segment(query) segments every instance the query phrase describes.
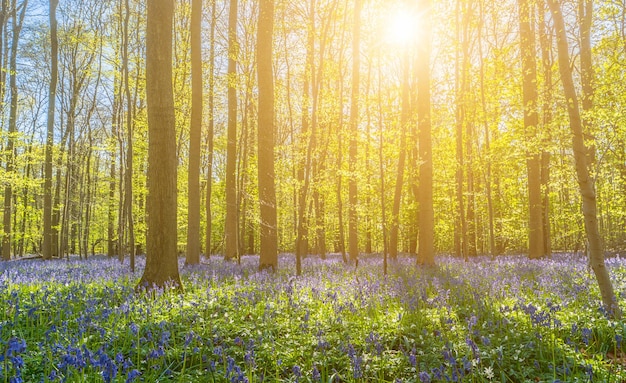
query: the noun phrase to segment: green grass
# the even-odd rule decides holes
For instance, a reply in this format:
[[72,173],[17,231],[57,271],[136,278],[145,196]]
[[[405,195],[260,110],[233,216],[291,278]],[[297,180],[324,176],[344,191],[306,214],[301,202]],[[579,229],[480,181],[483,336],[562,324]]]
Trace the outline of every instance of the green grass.
[[[420,269],[408,258],[391,264],[389,276],[382,276],[382,262],[374,257],[361,260],[358,271],[335,258],[325,261],[306,258],[302,277],[293,277],[293,259],[283,256],[277,274],[257,273],[257,257],[244,258],[241,266],[214,258],[197,267],[180,267],[185,291],[165,290],[152,295],[133,292],[141,272],[134,274],[116,260],[98,257],[87,260],[21,261],[0,263],[0,311],[1,359],[0,382],[244,382],[419,382],[423,381],[502,382],[623,382],[626,378],[626,358],[622,343],[626,328],[625,322],[608,320],[600,307],[598,290],[584,260],[564,255],[552,259],[531,262],[522,257],[504,257],[492,262],[483,258],[467,263],[447,257],[439,258],[437,269]],[[626,284],[626,263],[616,259],[608,262],[621,305]]]

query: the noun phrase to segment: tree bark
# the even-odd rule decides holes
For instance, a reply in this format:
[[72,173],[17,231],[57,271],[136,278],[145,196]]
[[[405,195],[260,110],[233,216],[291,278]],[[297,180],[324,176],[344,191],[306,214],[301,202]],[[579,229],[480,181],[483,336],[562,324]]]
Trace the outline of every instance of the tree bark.
[[588,151],[583,138],[583,125],[571,69],[569,65],[570,61],[569,50],[563,17],[559,3],[555,0],[548,0],[556,31],[559,68],[566,101],[572,136],[572,148],[574,153],[575,167],[579,189],[582,199],[582,208],[585,230],[589,248],[589,261],[596,277],[604,306],[611,317],[620,318],[621,312],[610,279],[609,274],[604,262],[604,252],[597,219],[597,203],[594,183],[589,171],[587,155]]
[[217,13],[216,6],[217,0],[213,0],[211,4],[211,27],[210,36],[209,67],[208,81],[209,83],[209,94],[208,99],[209,117],[207,137],[207,184],[205,205],[206,215],[205,250],[205,255],[210,258],[212,247],[212,211],[211,207],[212,193],[213,163],[214,135],[214,98],[215,76],[214,72],[215,64],[215,34],[217,19]]
[[357,263],[358,257],[358,230],[357,203],[358,203],[356,174],[357,170],[358,128],[359,116],[360,68],[360,22],[361,16],[362,0],[355,0],[353,28],[352,55],[352,85],[351,92],[350,125],[349,160],[349,188],[348,209],[349,221],[348,236],[350,260]]
[[420,162],[419,175],[419,225],[418,256],[417,260],[419,264],[431,266],[435,264],[434,251],[434,221],[433,198],[433,173],[432,150],[431,103],[431,96],[430,87],[431,83],[430,68],[431,38],[431,26],[430,22],[431,10],[431,0],[420,0],[420,7],[424,25],[424,34],[423,41],[420,46],[419,59],[417,63],[417,73],[418,77],[417,88],[417,104],[419,139],[419,158]]
[[[520,42],[522,66],[522,78],[523,106],[525,135],[529,144],[541,142],[538,132],[539,122],[537,107],[538,100],[535,37],[532,27],[533,17],[533,8],[528,0],[518,0],[520,27]],[[530,259],[536,259],[544,256],[543,214],[541,180],[541,157],[540,144],[527,150],[527,165],[529,208],[529,225],[528,238]]]
[[259,97],[258,102],[258,175],[260,212],[260,257],[259,270],[269,268],[275,271],[278,265],[277,214],[275,183],[275,171],[274,167],[275,159],[274,149],[275,143],[274,108],[274,91],[272,47],[274,26],[274,0],[260,0],[257,36],[257,68]]
[[455,252],[458,257],[462,257],[467,260],[468,253],[467,244],[467,226],[465,218],[464,197],[464,169],[465,165],[463,149],[463,130],[465,123],[465,98],[464,94],[466,87],[465,83],[467,82],[465,71],[465,50],[459,45],[464,45],[463,36],[461,32],[461,20],[465,17],[460,0],[458,0],[456,7],[456,33],[458,45],[456,51],[455,66],[456,114],[455,112],[456,124],[456,135],[455,139],[456,147],[456,191],[457,207],[455,227]]
[[191,72],[192,104],[189,139],[188,192],[188,216],[186,264],[199,264],[200,260],[200,206],[201,202],[200,189],[200,171],[201,141],[203,102],[203,84],[201,44],[202,0],[192,0],[190,31],[191,47]]
[[225,187],[226,199],[226,210],[224,239],[225,243],[225,252],[224,257],[227,261],[238,257],[238,248],[237,235],[238,227],[236,177],[237,143],[237,60],[238,53],[237,38],[237,0],[230,0],[230,5],[228,27],[228,64],[227,73],[228,83],[227,100],[228,115],[227,138],[226,171]]
[[[18,8],[15,0],[12,1],[12,22],[13,26],[10,56],[10,87],[11,95],[10,104],[8,142],[5,150],[8,155],[6,166],[6,172],[10,175],[14,169],[15,154],[14,143],[17,130],[17,119],[18,93],[16,76],[17,70],[17,54],[19,37],[22,27],[28,1],[26,0],[20,5],[21,9],[18,19]],[[11,223],[13,212],[13,186],[10,181],[5,187],[4,200],[3,232],[2,251],[2,259],[7,260],[11,259],[12,237],[12,232]]]
[[146,265],[139,286],[146,288],[171,286],[182,287],[178,271],[177,252],[177,219],[176,215],[177,199],[176,181],[177,169],[175,126],[172,78],[172,28],[174,0],[147,0],[146,57],[146,89],[148,113],[148,162],[147,181],[148,191],[146,207],[147,213],[147,252]]
[[58,0],[49,0],[49,13],[51,52],[51,73],[48,96],[47,130],[46,137],[44,175],[44,194],[43,229],[43,244],[42,253],[44,259],[51,259],[54,252],[53,246],[52,209],[52,155],[54,139],[54,123],[56,100],[56,95],[58,76],[58,41],[57,30],[56,9],[58,5]]

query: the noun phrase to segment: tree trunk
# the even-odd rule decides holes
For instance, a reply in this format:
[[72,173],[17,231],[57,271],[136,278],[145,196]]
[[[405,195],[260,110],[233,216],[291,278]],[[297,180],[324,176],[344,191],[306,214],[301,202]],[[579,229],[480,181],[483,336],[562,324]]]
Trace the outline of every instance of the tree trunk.
[[259,270],[270,268],[275,271],[277,267],[278,242],[277,237],[277,212],[275,182],[275,171],[274,167],[275,159],[274,151],[275,141],[274,110],[274,86],[272,62],[272,48],[274,24],[274,0],[260,0],[257,36],[257,67],[259,95],[258,102],[258,173],[260,216],[260,251]]
[[110,160],[109,168],[108,199],[107,204],[108,208],[107,221],[107,253],[108,257],[112,257],[116,254],[115,247],[116,243],[115,241],[114,216],[115,204],[114,206],[115,192],[115,185],[116,163],[115,156],[111,153],[109,153],[109,162]]
[[213,0],[211,4],[211,27],[210,36],[209,67],[209,94],[208,98],[209,116],[207,139],[207,184],[205,205],[206,215],[205,250],[205,255],[210,258],[212,246],[212,211],[211,207],[212,193],[213,163],[214,131],[214,91],[215,83],[214,79],[215,59],[215,34],[217,19],[217,13],[216,6],[217,0]]
[[[455,251],[457,256],[467,259],[468,254],[467,243],[467,226],[465,218],[464,195],[464,170],[465,164],[463,144],[463,130],[465,123],[465,94],[467,78],[466,74],[465,55],[465,48],[460,46],[456,48],[455,71],[456,109],[456,157],[457,161],[456,168],[456,191],[457,207],[455,229]],[[463,11],[460,0],[458,0],[456,8],[456,28],[457,44],[461,45],[465,45],[461,31],[461,20],[466,17]]]
[[176,179],[177,167],[175,125],[172,80],[172,28],[174,0],[147,0],[146,57],[146,89],[148,113],[148,166],[147,179],[148,193],[146,206],[147,214],[147,252],[146,265],[139,286],[149,288],[154,286],[163,287],[169,284],[182,288],[178,270],[177,253],[177,218],[176,214],[177,200]]
[[[541,142],[538,132],[539,124],[537,109],[538,94],[537,87],[535,38],[533,27],[533,8],[528,0],[518,0],[520,25],[520,42],[522,66],[522,79],[524,126],[526,139],[530,143]],[[536,259],[544,256],[543,214],[541,180],[541,152],[539,147],[531,147],[527,152],[528,195],[529,199],[529,225],[528,238],[530,259]]]
[[190,31],[191,37],[191,76],[192,100],[191,121],[189,137],[188,197],[188,216],[186,264],[199,264],[200,260],[200,206],[201,202],[200,189],[200,169],[202,117],[203,101],[203,85],[201,43],[202,0],[192,0]]
[[582,209],[587,240],[589,248],[589,261],[596,277],[604,306],[611,317],[620,318],[621,314],[604,260],[602,241],[598,227],[596,194],[593,180],[590,175],[587,156],[588,150],[584,141],[583,125],[571,69],[569,65],[570,61],[569,50],[564,22],[559,3],[555,0],[548,0],[556,31],[559,68],[566,100],[572,138],[572,146],[579,189],[582,199]]
[[349,184],[348,213],[349,217],[348,221],[348,236],[350,260],[355,263],[358,259],[358,242],[357,201],[357,181],[356,177],[357,167],[357,147],[359,114],[360,70],[360,20],[361,16],[362,0],[355,0],[353,28],[352,55],[352,87],[351,92],[350,125],[349,160]]
[[[544,144],[544,148],[549,146],[552,120],[552,69],[553,65],[551,52],[552,44],[549,38],[551,34],[546,25],[545,19],[546,3],[542,0],[538,3],[539,25],[539,32],[544,82],[542,113],[543,111],[542,126],[542,136]],[[550,189],[549,185],[550,179],[550,152],[544,149],[541,155],[541,188],[543,193],[542,198],[543,220],[543,244],[544,256],[550,257],[552,252],[551,239],[550,210]]]
[[430,69],[431,33],[430,16],[431,12],[431,0],[421,0],[419,5],[425,21],[423,41],[420,46],[419,59],[417,63],[417,73],[418,77],[417,90],[417,103],[419,138],[419,159],[420,163],[419,174],[419,218],[418,263],[425,265],[435,265],[434,250],[434,221],[433,198],[433,174],[432,151],[431,116]]
[[52,208],[52,155],[54,140],[54,122],[56,99],[56,92],[58,77],[58,43],[57,30],[56,9],[58,4],[58,0],[49,0],[49,16],[50,30],[51,52],[51,73],[48,96],[47,130],[46,137],[44,177],[44,196],[43,229],[43,244],[42,253],[44,259],[51,259],[54,252],[53,247]]
[[237,141],[237,60],[238,53],[237,42],[237,0],[230,0],[230,5],[228,27],[228,67],[227,71],[228,83],[228,90],[227,94],[228,102],[227,150],[226,159],[226,178],[225,182],[226,206],[225,229],[224,239],[225,243],[225,252],[224,257],[227,261],[238,257],[238,246],[237,235],[238,227],[236,177]]
[[399,224],[401,199],[403,186],[406,157],[407,148],[406,139],[406,132],[410,119],[410,105],[409,72],[409,61],[408,50],[404,54],[402,68],[403,66],[401,105],[401,116],[400,127],[401,131],[400,149],[395,187],[394,197],[392,211],[392,220],[390,232],[389,247],[389,254],[392,259],[397,259],[398,251]]
[[[18,22],[18,8],[15,0],[12,1],[12,22],[13,26],[10,56],[10,87],[11,95],[10,104],[8,142],[5,150],[7,154],[6,172],[10,176],[14,169],[15,151],[14,147],[15,135],[17,131],[17,117],[18,95],[16,76],[17,70],[17,54],[19,38],[28,1],[26,0],[20,5],[21,9]],[[13,209],[13,186],[10,181],[5,187],[4,200],[3,234],[2,249],[2,259],[7,260],[11,259],[12,236],[11,224]]]

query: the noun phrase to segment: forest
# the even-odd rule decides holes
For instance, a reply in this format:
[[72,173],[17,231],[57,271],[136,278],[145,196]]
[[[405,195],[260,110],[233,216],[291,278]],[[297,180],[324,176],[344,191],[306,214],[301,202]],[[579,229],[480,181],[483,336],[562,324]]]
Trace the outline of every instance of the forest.
[[0,380],[7,382],[40,381],[356,382],[525,381],[620,382],[626,379],[623,308],[626,288],[626,104],[626,3],[620,0],[444,0],[0,0],[0,176],[2,192],[2,260],[0,264]]
[[[426,141],[419,136],[420,70],[430,76],[432,164],[432,195],[435,252],[467,256],[532,252],[533,257],[556,251],[583,251],[585,236],[566,97],[561,84],[555,27],[546,1],[530,2],[527,16],[520,14],[518,2],[435,2],[425,11],[415,2],[363,1],[356,20],[353,0],[276,1],[271,62],[274,93],[274,156],[278,251],[295,253],[297,241],[311,254],[362,252],[417,253],[421,176]],[[141,1],[60,1],[58,5],[57,82],[54,102],[48,102],[52,66],[47,3],[7,1],[2,16],[2,141],[4,200],[4,258],[43,253],[44,194],[50,192],[54,255],[103,253],[129,255],[132,241],[136,252],[146,252],[146,223],[147,117],[145,59],[146,6]],[[204,3],[199,11],[201,76],[192,82],[190,38],[193,17],[190,1],[177,1],[173,21],[173,86],[175,105],[177,176],[177,248],[184,254],[187,244],[188,212],[196,212],[203,254],[255,254],[259,252],[259,139],[268,136],[259,130],[259,86],[257,79],[257,1]],[[626,170],[622,78],[626,57],[625,8],[616,2],[563,2],[559,6],[563,15],[570,68],[582,118],[589,173],[597,196],[597,219],[605,250],[615,253],[624,248]],[[192,85],[201,93],[200,132],[192,128]],[[51,157],[44,157],[48,123],[53,126]],[[520,33],[524,32],[530,55],[523,64]],[[533,238],[545,244],[536,252]],[[534,89],[524,91],[524,80]]]

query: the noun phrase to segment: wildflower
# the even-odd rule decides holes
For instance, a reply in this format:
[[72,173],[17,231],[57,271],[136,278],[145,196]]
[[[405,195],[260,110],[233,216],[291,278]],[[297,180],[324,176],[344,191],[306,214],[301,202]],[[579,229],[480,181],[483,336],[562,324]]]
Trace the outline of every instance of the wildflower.
[[419,378],[421,383],[429,383],[431,382],[431,378],[427,371],[421,371],[419,374]]
[[581,332],[582,335],[582,339],[583,343],[587,346],[589,345],[590,336],[592,335],[592,331],[588,328],[583,328]]
[[494,378],[494,374],[493,370],[491,366],[489,366],[484,368],[484,376],[488,379],[490,380]]
[[301,372],[301,368],[297,365],[294,365],[292,369],[292,371],[296,379],[296,382],[299,382],[299,380],[302,374]]
[[318,369],[317,370],[317,366],[314,365],[312,371],[312,378],[314,382],[318,382],[321,381],[321,375]]

